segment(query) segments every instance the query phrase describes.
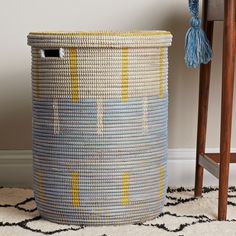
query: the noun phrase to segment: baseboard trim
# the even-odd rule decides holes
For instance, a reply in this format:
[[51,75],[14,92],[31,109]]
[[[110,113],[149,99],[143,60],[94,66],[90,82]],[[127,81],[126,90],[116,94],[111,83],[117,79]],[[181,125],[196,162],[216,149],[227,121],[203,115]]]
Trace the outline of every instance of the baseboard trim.
[[[0,150],[0,186],[19,186],[28,187],[32,186],[32,150]],[[168,166],[169,186],[194,186],[195,161],[195,149],[168,149]],[[217,185],[218,181],[205,170],[204,183],[207,185]],[[231,169],[235,169],[231,171],[230,175],[230,179],[231,184],[236,184],[231,181],[232,180],[236,179],[236,169],[236,165],[231,167]],[[219,149],[213,148],[209,148],[206,152],[219,152]],[[236,149],[232,149],[232,152],[236,152]]]
[[32,151],[30,150],[0,150],[0,165],[5,164],[14,164],[12,165],[19,164],[32,164]]

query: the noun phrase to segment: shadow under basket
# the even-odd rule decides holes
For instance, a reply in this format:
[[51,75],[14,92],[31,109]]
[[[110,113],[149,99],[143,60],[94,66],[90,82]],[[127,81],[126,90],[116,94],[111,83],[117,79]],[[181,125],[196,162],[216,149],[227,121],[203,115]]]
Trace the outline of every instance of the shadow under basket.
[[137,31],[133,32],[37,32],[28,34],[28,43],[32,49],[32,79],[33,101],[33,151],[34,193],[38,209],[43,218],[57,223],[83,225],[114,225],[141,222],[157,217],[161,212],[164,204],[167,186],[167,148],[168,134],[167,130],[168,110],[168,48],[171,44],[172,38],[171,33],[164,31]]

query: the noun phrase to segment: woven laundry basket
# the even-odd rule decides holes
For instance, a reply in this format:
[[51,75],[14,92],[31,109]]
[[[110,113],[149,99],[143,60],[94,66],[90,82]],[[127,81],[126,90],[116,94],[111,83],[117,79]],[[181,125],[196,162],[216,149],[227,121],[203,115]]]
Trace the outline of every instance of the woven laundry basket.
[[171,43],[172,38],[171,33],[164,31],[138,32],[43,32],[29,33],[28,38],[28,43],[32,48],[33,123],[33,152],[34,190],[35,198],[39,212],[44,218],[57,223],[91,225],[111,225],[140,222],[155,218],[161,211],[164,204],[167,182],[167,144],[168,92],[167,87],[168,65],[168,47]]

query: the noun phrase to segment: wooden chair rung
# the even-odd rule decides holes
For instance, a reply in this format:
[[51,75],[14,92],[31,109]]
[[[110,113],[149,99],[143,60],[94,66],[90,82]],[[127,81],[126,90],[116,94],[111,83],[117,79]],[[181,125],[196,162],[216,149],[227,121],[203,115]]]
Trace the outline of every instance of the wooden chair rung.
[[200,165],[217,178],[219,178],[219,164],[213,160],[208,156],[204,154],[203,154],[199,155],[199,157],[198,164]]

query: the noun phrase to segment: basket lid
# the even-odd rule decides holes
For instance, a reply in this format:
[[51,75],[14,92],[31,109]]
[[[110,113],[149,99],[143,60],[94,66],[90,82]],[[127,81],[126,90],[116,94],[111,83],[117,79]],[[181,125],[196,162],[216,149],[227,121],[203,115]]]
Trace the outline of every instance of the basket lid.
[[167,31],[138,31],[116,32],[99,31],[97,32],[33,32],[29,33],[28,38],[28,45],[35,47],[110,47],[114,48],[129,47],[166,47],[171,45],[172,37],[171,33]]

